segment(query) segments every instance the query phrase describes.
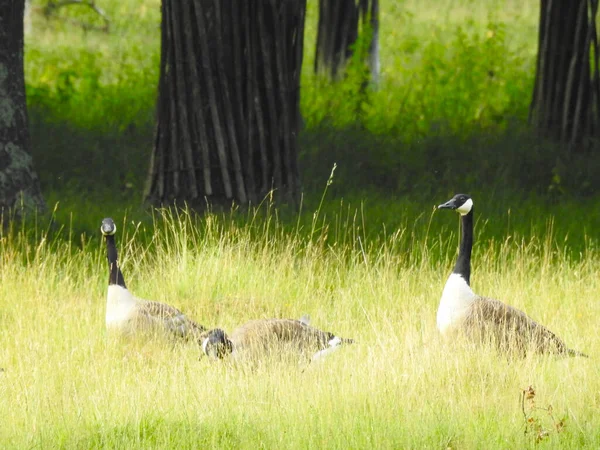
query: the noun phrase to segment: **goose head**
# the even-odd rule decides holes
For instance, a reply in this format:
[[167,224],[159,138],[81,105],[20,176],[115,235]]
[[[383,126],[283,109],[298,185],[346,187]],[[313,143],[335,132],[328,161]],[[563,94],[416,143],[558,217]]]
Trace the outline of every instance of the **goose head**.
[[116,226],[112,218],[104,218],[102,222],[100,229],[101,233],[105,236],[115,235],[116,231]]
[[224,331],[217,328],[209,331],[207,337],[203,340],[202,345],[203,352],[208,356],[214,359],[221,359],[233,352],[233,345]]
[[457,211],[461,216],[467,215],[472,210],[473,204],[473,200],[469,195],[465,194],[456,194],[453,198],[437,207],[439,209],[449,209]]

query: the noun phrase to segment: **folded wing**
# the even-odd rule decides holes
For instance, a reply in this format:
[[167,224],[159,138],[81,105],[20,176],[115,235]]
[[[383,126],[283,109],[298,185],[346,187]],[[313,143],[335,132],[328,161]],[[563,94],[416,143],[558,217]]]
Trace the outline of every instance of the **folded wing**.
[[207,329],[190,319],[178,309],[167,304],[151,301],[145,301],[140,303],[137,312],[139,317],[151,323],[158,328],[182,338],[199,338],[202,333]]
[[524,353],[530,350],[540,353],[547,353],[586,356],[573,350],[569,349],[563,341],[551,331],[531,318],[526,314],[518,309],[497,300],[483,297],[478,297],[473,304],[465,321],[465,327],[470,333],[480,333],[482,338],[492,339],[504,350],[509,350]]

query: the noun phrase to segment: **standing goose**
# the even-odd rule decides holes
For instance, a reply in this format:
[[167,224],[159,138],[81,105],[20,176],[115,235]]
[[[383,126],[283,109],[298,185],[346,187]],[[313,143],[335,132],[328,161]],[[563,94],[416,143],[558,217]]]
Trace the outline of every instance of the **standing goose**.
[[106,311],[106,325],[109,330],[115,330],[126,334],[144,330],[162,332],[187,339],[193,337],[197,339],[206,328],[187,318],[181,311],[164,303],[148,301],[134,297],[126,287],[123,276],[118,264],[117,253],[115,242],[116,225],[111,218],[106,218],[102,221],[101,232],[106,238],[107,256],[109,267],[109,278]]
[[271,319],[253,320],[239,327],[233,331],[230,337],[221,329],[214,329],[205,334],[202,343],[202,349],[207,356],[217,359],[223,358],[229,354],[260,357],[287,350],[304,354],[313,354],[312,359],[315,360],[337,349],[343,343],[354,343],[352,339],[341,338],[329,332],[322,331],[309,325],[307,317],[300,320],[286,319]]
[[454,268],[445,285],[437,313],[437,326],[442,335],[448,335],[459,330],[471,337],[480,337],[494,340],[504,351],[515,350],[521,354],[531,349],[538,353],[550,353],[574,356],[588,356],[566,346],[562,340],[549,330],[519,310],[494,299],[482,297],[474,293],[470,286],[470,264],[473,241],[473,201],[469,195],[457,194],[449,201],[438,206],[438,209],[449,209],[457,211],[461,216],[462,232],[458,257]]

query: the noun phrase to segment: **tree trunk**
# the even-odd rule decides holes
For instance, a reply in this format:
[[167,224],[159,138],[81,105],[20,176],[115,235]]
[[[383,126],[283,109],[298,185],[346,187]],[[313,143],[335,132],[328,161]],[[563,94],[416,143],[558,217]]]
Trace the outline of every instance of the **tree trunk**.
[[371,82],[377,83],[379,75],[379,0],[319,0],[319,16],[317,34],[316,53],[314,65],[314,73],[324,73],[334,80],[353,54],[355,45],[360,35],[359,25],[362,24],[362,33],[366,33],[368,55],[364,62],[369,65]]
[[12,208],[17,215],[25,211],[45,208],[39,185],[38,177],[34,170],[32,159],[29,153],[28,117],[27,117],[23,61],[23,26],[24,0],[0,0],[0,209],[4,212]]
[[216,0],[162,0],[162,48],[156,134],[145,200],[158,204],[186,201],[193,206],[202,208],[208,204],[245,204],[259,201],[272,190],[284,201],[298,202],[300,183],[297,162],[297,138],[299,126],[299,83],[302,60],[305,1],[283,0],[234,0],[226,3]]
[[598,137],[599,128],[600,100],[599,53],[596,20],[598,8],[598,0],[541,0],[541,6],[536,79],[530,113],[530,122],[544,135],[568,145],[570,150],[583,149],[584,138]]

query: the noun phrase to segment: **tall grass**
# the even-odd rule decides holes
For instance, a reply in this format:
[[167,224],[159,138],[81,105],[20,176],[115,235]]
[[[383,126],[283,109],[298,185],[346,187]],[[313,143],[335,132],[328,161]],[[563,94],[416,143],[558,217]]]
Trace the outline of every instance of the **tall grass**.
[[[121,263],[129,287],[137,296],[171,303],[207,326],[221,326],[229,330],[251,318],[298,317],[309,312],[314,325],[358,340],[319,364],[237,366],[200,360],[197,345],[175,346],[159,341],[125,342],[107,337],[103,323],[107,271],[103,244],[99,236],[83,239],[79,245],[55,238],[42,227],[10,231],[2,236],[0,251],[0,407],[3,413],[0,441],[3,448],[41,447],[46,448],[275,448],[323,447],[330,448],[524,448],[536,446],[536,433],[527,429],[520,401],[521,391],[533,384],[538,407],[552,406],[554,419],[538,409],[530,412],[547,433],[541,442],[560,448],[596,448],[600,443],[596,396],[600,387],[594,362],[600,337],[597,331],[599,262],[595,240],[586,236],[583,252],[577,257],[557,236],[549,223],[538,237],[526,237],[518,226],[500,240],[480,239],[475,247],[474,290],[500,298],[524,310],[562,336],[573,347],[591,353],[591,360],[531,356],[521,360],[508,360],[491,349],[478,349],[439,340],[435,327],[435,312],[442,287],[456,253],[455,221],[440,213],[425,219],[430,228],[413,219],[388,234],[375,237],[365,234],[360,210],[326,218],[321,210],[312,234],[303,233],[301,224],[291,229],[274,216],[237,223],[212,214],[200,219],[184,211],[157,213],[151,226],[123,220],[118,236]],[[477,223],[485,236],[485,224]]]

